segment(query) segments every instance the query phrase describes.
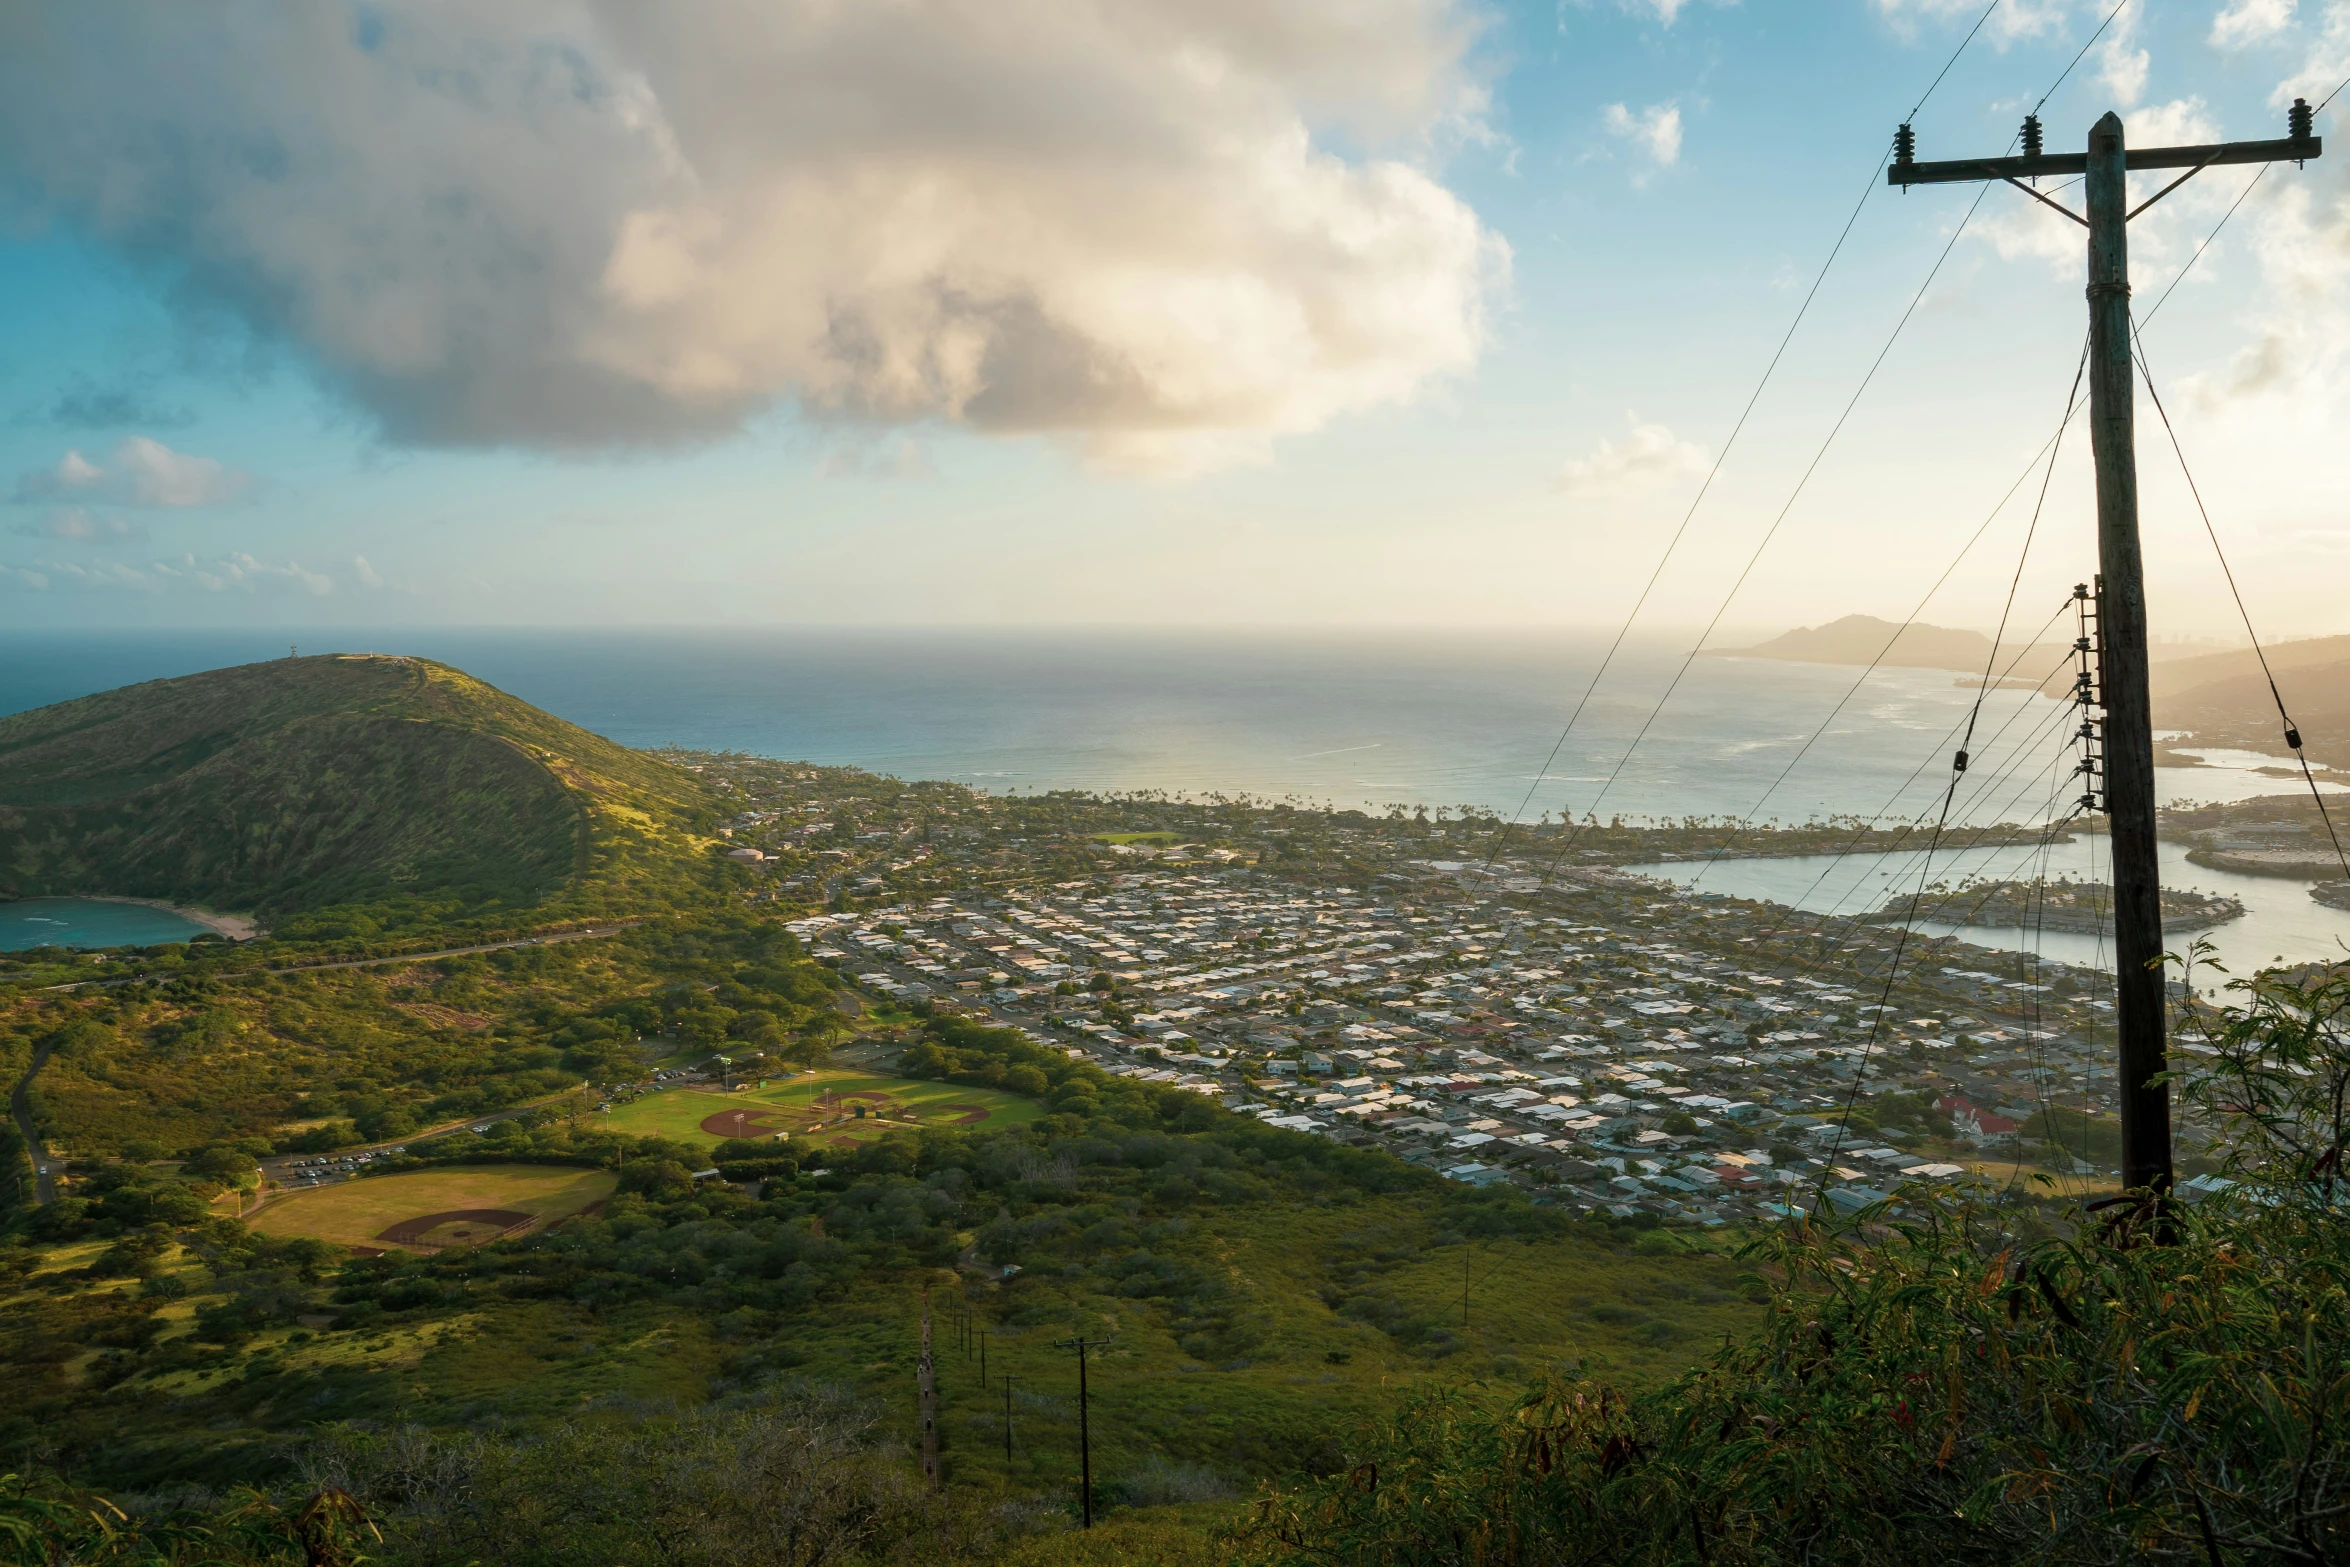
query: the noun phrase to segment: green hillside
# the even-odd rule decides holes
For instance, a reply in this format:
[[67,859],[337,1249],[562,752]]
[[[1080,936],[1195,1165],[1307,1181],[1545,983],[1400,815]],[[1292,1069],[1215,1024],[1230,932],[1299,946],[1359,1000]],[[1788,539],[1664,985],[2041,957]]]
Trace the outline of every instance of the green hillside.
[[0,719],[0,897],[109,892],[276,913],[414,894],[528,903],[685,854],[707,812],[703,788],[690,775],[548,715],[452,668],[419,658],[333,655],[270,661],[137,685]]

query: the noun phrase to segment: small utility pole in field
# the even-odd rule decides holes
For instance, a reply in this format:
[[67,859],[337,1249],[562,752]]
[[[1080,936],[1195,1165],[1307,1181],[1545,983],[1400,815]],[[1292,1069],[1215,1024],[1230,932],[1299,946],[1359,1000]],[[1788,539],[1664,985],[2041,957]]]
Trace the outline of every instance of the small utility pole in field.
[[937,1420],[937,1402],[935,1372],[932,1349],[932,1324],[926,1289],[922,1293],[919,1355],[917,1364],[922,1464],[925,1480],[934,1490],[941,1485]]
[[[2126,223],[2200,171],[2216,165],[2303,161],[2323,152],[2307,102],[2296,99],[2289,113],[2287,139],[2129,150],[2120,116],[2109,112],[2092,127],[2085,153],[2046,154],[2036,114],[2023,122],[2021,156],[1937,162],[1916,162],[1914,130],[1901,125],[1886,178],[1896,186],[2001,180],[2087,229],[2091,443],[2095,460],[2100,564],[2098,697],[2105,772],[2102,801],[2093,785],[2084,807],[2103,806],[2109,820],[2113,863],[2119,1077],[2124,1186],[2167,1202],[2173,1179],[2165,1032],[2165,1000],[2148,666],[2148,629],[2140,546],[2134,446],[2133,325],[2127,255]],[[2059,175],[2084,175],[2085,216],[2024,182]],[[2158,169],[2186,171],[2135,207],[2128,205],[2127,172]]]
[[1080,1376],[1080,1410],[1081,1488],[1083,1527],[1090,1530],[1093,1520],[1093,1498],[1090,1473],[1089,1398],[1087,1380],[1087,1354],[1089,1349],[1098,1349],[1110,1341],[1079,1336],[1073,1339],[1055,1341],[1055,1348],[1074,1349],[1077,1353]]

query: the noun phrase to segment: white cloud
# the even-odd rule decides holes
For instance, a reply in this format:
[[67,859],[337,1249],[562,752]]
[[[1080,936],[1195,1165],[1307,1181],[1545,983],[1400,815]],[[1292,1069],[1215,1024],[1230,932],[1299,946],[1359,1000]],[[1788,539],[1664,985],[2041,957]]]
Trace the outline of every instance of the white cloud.
[[0,567],[0,573],[12,572],[33,587],[46,589],[54,585],[89,591],[132,591],[159,594],[176,591],[195,591],[209,594],[289,592],[320,598],[333,592],[333,579],[293,561],[270,562],[239,552],[207,559],[189,555],[137,565],[118,562],[89,563],[53,560],[40,561],[38,570],[27,567]]
[[1477,25],[1463,0],[895,0],[718,0],[672,8],[598,0],[281,9],[255,4],[160,10],[129,0],[51,0],[0,19],[0,176],[34,193],[35,208],[152,267],[184,296],[293,343],[395,442],[574,449],[718,437],[774,403],[886,423],[945,418],[995,433],[1058,432],[1105,461],[1179,466],[1402,398],[1476,360],[1508,250],[1424,163],[1482,117],[1483,91],[1464,61]]
[[2111,95],[2116,106],[2126,110],[2143,95],[2150,72],[2150,51],[2135,45],[2137,27],[2145,9],[2144,5],[2125,5],[2114,17],[2097,48],[2099,79]]
[[[1674,24],[1679,14],[1691,4],[1693,0],[1613,0],[1614,9],[1636,17],[1649,18],[1668,28]],[[1567,5],[1571,3],[1579,9],[1589,10],[1599,0],[1559,0],[1556,23],[1561,31],[1565,31],[1565,13]]]
[[1678,161],[1682,139],[1681,117],[1677,103],[1665,102],[1634,113],[1623,103],[1608,104],[1603,112],[1603,124],[1610,134],[1630,141],[1657,166],[1670,166]]
[[2294,0],[2234,0],[2217,14],[2210,31],[2209,42],[2215,48],[2236,49],[2271,38],[2291,25],[2296,8]]
[[1590,457],[1567,462],[1562,469],[1558,486],[1571,493],[1596,498],[1621,498],[1649,491],[1679,479],[1702,476],[1709,466],[1705,451],[1695,444],[1679,438],[1665,425],[1640,422],[1636,414],[1626,414],[1633,427],[1624,439],[1603,441]]
[[2325,11],[2323,28],[2318,42],[2271,96],[2271,105],[2281,110],[2298,95],[2314,103],[2322,101],[2350,74],[2350,4],[2343,0],[2330,0]]
[[385,581],[364,555],[354,555],[353,560],[354,569],[361,585],[368,589],[381,589]]
[[845,436],[828,444],[818,462],[817,473],[824,478],[928,479],[937,477],[938,471],[925,445],[911,435],[900,435],[891,440],[877,442]]
[[[2066,0],[2007,0],[1993,9],[1984,25],[1984,37],[2001,48],[2020,39],[2036,38],[2058,30],[2073,11]],[[1920,22],[1955,24],[1963,29],[1970,27],[1985,10],[1982,0],[1875,0],[1876,9],[1897,29],[1908,35],[1916,31]]]
[[68,507],[51,511],[39,519],[16,525],[11,531],[21,536],[83,542],[139,542],[147,537],[146,530],[122,518],[77,507]]
[[71,449],[51,468],[21,476],[15,494],[19,503],[55,499],[80,499],[132,506],[178,509],[225,505],[249,495],[255,487],[253,477],[212,458],[178,452],[145,436],[130,436],[121,441],[101,464]]

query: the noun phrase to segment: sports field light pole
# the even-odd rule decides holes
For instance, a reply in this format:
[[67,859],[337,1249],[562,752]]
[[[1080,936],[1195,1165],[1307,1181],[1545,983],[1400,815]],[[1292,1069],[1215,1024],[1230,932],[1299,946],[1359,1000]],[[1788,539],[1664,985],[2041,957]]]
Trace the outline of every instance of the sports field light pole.
[[[1908,123],[1899,127],[1886,180],[1894,185],[2003,181],[2088,229],[2090,434],[2096,471],[2101,578],[2098,593],[2099,700],[2105,769],[2101,802],[2093,773],[2081,807],[2108,813],[2114,880],[2117,1020],[2124,1185],[2167,1205],[2173,1182],[2170,1109],[2166,1082],[2165,1001],[2145,603],[2134,448],[2133,336],[2125,225],[2206,167],[2314,159],[2323,152],[2308,102],[2297,98],[2289,110],[2287,139],[2129,150],[2119,115],[2109,112],[2091,128],[2086,153],[2046,154],[2036,114],[2022,122],[2022,156],[1924,163],[1915,160],[1915,133]],[[2085,175],[2085,217],[2025,183],[2041,176]],[[2186,171],[2133,208],[2128,201],[2127,172],[2158,169]]]
[[1091,1529],[1093,1521],[1093,1498],[1090,1473],[1089,1402],[1087,1378],[1087,1354],[1089,1349],[1099,1349],[1112,1340],[1080,1337],[1055,1341],[1054,1347],[1076,1350],[1080,1375],[1080,1413],[1081,1481],[1083,1528]]

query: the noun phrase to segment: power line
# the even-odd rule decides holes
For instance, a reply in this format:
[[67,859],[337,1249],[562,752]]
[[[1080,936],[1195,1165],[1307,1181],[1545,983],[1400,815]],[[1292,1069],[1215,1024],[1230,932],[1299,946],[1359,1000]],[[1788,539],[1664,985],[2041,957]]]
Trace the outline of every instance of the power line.
[[[1702,648],[1706,637],[1712,633],[1760,559],[1761,555],[1775,537],[1786,517],[1806,487],[1862,396],[1873,380],[1930,286],[1978,210],[1989,188],[1987,184],[1978,189],[1976,196],[1935,262],[1926,279],[1897,323],[1883,346],[1863,377],[1859,386],[1807,466],[1787,501],[1766,531],[1761,541],[1702,633],[1663,694],[1658,700],[1598,793],[1586,808],[1587,814],[1595,817],[1597,805],[1610,791],[1660,714],[1671,698]],[[2082,48],[2051,85],[2039,102],[2043,106],[2061,86],[2090,47],[2127,5],[2130,0],[2117,0],[2117,4]],[[1553,872],[1579,836],[1579,829],[1569,831],[1563,836],[1560,850],[1543,873],[1544,881]],[[1971,30],[1959,46],[1961,51],[1991,12],[1987,8],[1982,17],[1978,18],[1975,29]],[[1535,781],[1536,788],[1550,769],[1547,763]],[[1925,101],[1922,97],[1917,107],[1922,108]],[[1489,870],[1492,861],[1490,855],[1486,864]],[[1530,787],[1527,799],[1531,799],[1533,791]],[[2010,146],[2015,145],[2016,138],[2011,138]],[[1562,746],[1565,737],[1562,732],[1561,741]],[[1524,808],[1523,804],[1520,809],[1521,816]],[[1660,561],[1659,572],[1663,568]],[[1643,602],[1646,595],[1644,589]]]
[[[1781,527],[1869,387],[1988,192],[1986,184],[1952,234],[1852,394],[1738,576],[1602,786],[1587,808],[1592,813],[1610,792],[1680,684]],[[1546,881],[1579,836],[1579,830],[1565,834],[1560,850],[1543,873]]]
[[[1970,814],[1977,803],[2010,774],[2013,767],[2036,748],[2045,734],[2067,716],[2062,705],[2051,708],[2017,745],[2005,761],[1991,769],[1977,769],[1973,775],[1980,783],[1960,814]],[[1794,902],[1785,906],[1789,920],[1764,933],[1757,944],[1771,941],[1794,930],[1793,920],[1812,912],[1802,909],[1801,903],[1819,889],[1842,861],[1854,853],[1853,846],[1892,807],[1891,801],[1842,848],[1805,892],[1798,894]],[[1827,951],[1815,953],[1809,960],[1757,966],[1775,971],[1779,977],[1797,979],[1820,972],[1847,950],[1841,940]],[[1805,936],[1813,939],[1826,933],[1828,925],[1839,918],[1858,918],[1841,914],[1845,903],[1860,890],[1857,883],[1826,910],[1818,912]],[[1969,842],[1955,853],[1970,854],[1999,823],[1994,822],[1978,826]],[[2029,708],[2019,708],[1992,738],[1991,745],[1996,746],[2008,727]],[[1922,763],[1895,792],[1896,800],[1925,769],[1927,764]],[[1887,858],[1906,852],[1897,847],[1882,852]],[[2008,802],[2007,809],[2011,810],[2024,791],[2019,790]],[[1956,725],[1944,735],[1942,745],[1958,732]],[[1922,825],[1926,816],[1922,811],[1910,825]],[[2021,660],[2021,655],[2009,665],[2010,673]],[[2071,605],[2069,595],[2064,608]]]
[[[1984,520],[1813,732],[1746,815],[1749,825],[1885,659],[1901,637],[1920,616],[2027,479],[2043,453],[2048,456],[2048,474],[2051,478],[2063,434],[2078,412],[2079,370],[2058,429],[2028,463]],[[1992,665],[1996,662],[2021,576],[2047,495],[2048,483],[2044,478],[2000,623],[1988,654],[1983,686],[1988,689]],[[1737,839],[1731,838],[1719,849],[1689,885],[1694,887]],[[1979,715],[1983,693],[1980,689],[1960,749],[1971,743],[1975,715]],[[2086,365],[2086,345],[2081,366]]]
[[[1704,501],[1844,247],[1871,195],[1877,190],[1887,160],[1880,155],[1831,248],[1679,524],[1569,716],[1543,766],[1537,770],[1519,807],[1493,837],[1479,875],[1488,876],[1510,832],[1520,825],[1526,811],[1616,657]],[[1910,111],[1913,120],[2001,1],[1991,0]]]
[[[2065,710],[2061,706],[2045,717],[2016,748],[2008,760],[1995,770],[1995,777],[1978,788],[1975,800],[1983,798],[1997,781],[2004,779],[2023,757],[2034,750],[2055,719],[2063,718]],[[1780,965],[1781,977],[1798,979],[1822,971],[1850,950],[1840,937],[1827,951],[1815,952],[1808,962]],[[1865,915],[1842,915],[1844,903],[1860,890],[1857,883],[1827,910],[1821,913],[1808,934],[1815,937],[1825,934],[1828,926],[1838,918],[1859,922]],[[2033,853],[2044,852],[2056,833],[2077,813],[2068,813],[2065,817],[2051,821],[2045,829],[2039,845],[2026,845],[2026,862]],[[1998,824],[1990,823],[1977,828],[1968,843],[1954,852],[1957,857],[1971,853]],[[2009,799],[2001,815],[2002,821],[2035,783],[2037,775],[2036,770]],[[1898,977],[1898,963],[1888,971],[1887,997],[1879,999],[1881,1009],[1890,995],[1891,982]],[[1925,885],[1924,876],[1931,873],[1931,853],[1921,861],[1921,893]],[[1788,930],[1789,926],[1783,924],[1768,936],[1775,936]],[[1918,917],[1914,904],[1907,923],[1913,923]],[[1824,872],[1813,884],[1815,890],[1830,872]],[[1792,906],[1788,911],[1792,914],[1802,912]],[[1955,922],[1963,925],[1970,922],[1964,919]],[[1972,809],[1974,801],[1970,800],[1968,808]],[[1917,821],[1923,822],[1922,812]]]
[[1901,923],[1870,1025],[1828,1156],[1815,1183],[1814,1213],[1826,1196],[1826,1180],[1841,1152],[1853,1108],[1887,1016],[1891,994],[1899,978],[1902,958],[1914,931],[1935,852],[1947,826],[1950,804],[1964,771],[1954,768],[1932,839],[1921,861],[1919,888],[1912,896],[1909,914]]
[[1914,120],[1964,51],[1997,8],[2001,0],[1990,0],[1929,85],[1910,113],[1909,119]]
[[[2049,460],[2003,608],[1974,706],[1974,713],[1979,714],[1983,697],[1989,687],[1992,668],[2012,610],[2021,579],[2045,504],[2064,433],[2071,422],[2078,404],[2080,388],[2088,362],[2090,344],[2086,336],[2073,384],[2068,394],[2065,414],[2051,443]],[[1972,740],[1974,722],[1971,716],[1966,741]]]
[[1613,663],[1631,629],[1647,603],[1767,387],[1877,184],[1885,160],[1880,158],[1821,267],[1679,524],[1568,718],[1542,767],[1536,772],[1518,808],[1491,841],[1480,875],[1488,875],[1511,831],[1522,822],[1524,814]]
[[2120,13],[2129,4],[2131,0],[2121,0],[2116,4],[2036,104],[2032,112],[2035,116],[2046,104]]
[[[2238,209],[2275,165],[2263,163],[2236,198],[2157,299],[2155,303],[2137,323],[2140,328],[2153,319],[2179,284],[2192,269]],[[2312,113],[2322,112],[2345,88],[2350,88],[2350,78],[2346,78],[2313,109]]]
[[2274,165],[2262,164],[2211,231],[2198,246],[2188,261],[2165,288],[2143,319],[2148,322],[2158,313],[2176,288],[2186,277],[2237,210]]
[[[1925,759],[1899,784],[1883,806],[1871,817],[1861,822],[1855,832],[1833,856],[1812,883],[1787,906],[1788,915],[1800,916],[1808,912],[1800,906],[1821,888],[1844,861],[1858,852],[1864,852],[1890,855],[1905,852],[1898,845],[1912,827],[1921,826],[1925,818],[1924,811],[1904,823],[1892,849],[1861,851],[1857,847],[1892,811],[1894,806],[1958,734],[1959,726],[1955,724],[1948,729]],[[2000,677],[2003,684],[2037,643],[2038,639],[2071,604],[2070,596],[2035,635],[2033,643],[2017,654]],[[2064,716],[2064,710],[2058,706],[2043,716],[2032,732],[2017,748],[2019,753],[2035,742],[2040,732]],[[1827,921],[1836,917],[1849,891],[1826,911],[1822,911],[1810,934],[1818,934]],[[1995,747],[2008,729],[2029,707],[2020,706],[1994,735],[1991,744]],[[1790,932],[1792,927],[1784,923],[1764,934],[1762,939],[1770,940]],[[1691,883],[1692,888],[1711,866],[1710,862]],[[1976,842],[1991,829],[1986,826],[1977,833]]]

